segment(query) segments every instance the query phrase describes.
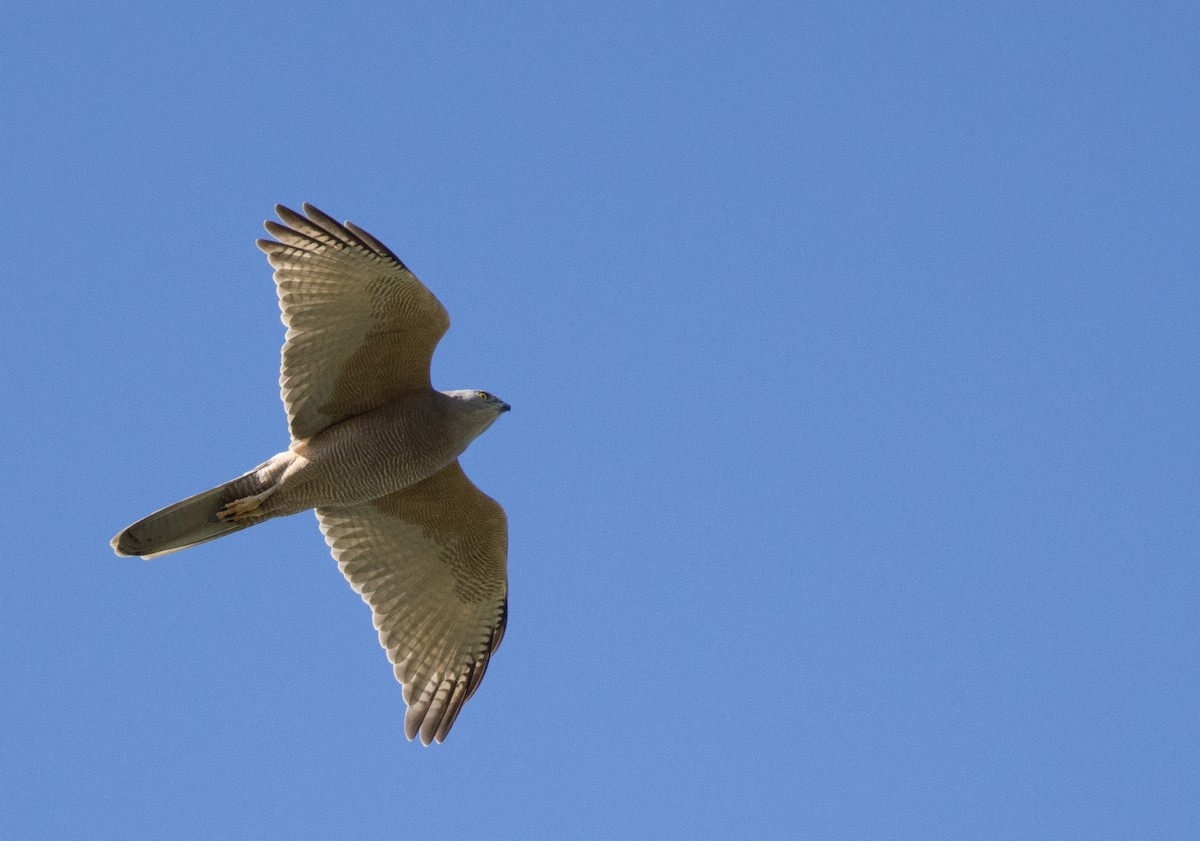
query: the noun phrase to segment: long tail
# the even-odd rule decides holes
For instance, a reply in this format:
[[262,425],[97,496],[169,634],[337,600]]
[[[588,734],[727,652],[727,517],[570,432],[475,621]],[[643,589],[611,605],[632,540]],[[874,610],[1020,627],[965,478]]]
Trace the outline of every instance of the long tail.
[[270,461],[236,479],[183,500],[149,515],[123,530],[111,540],[111,545],[117,555],[152,558],[204,543],[262,522],[267,516],[230,522],[217,519],[217,514],[227,503],[265,491],[275,478],[267,468]]

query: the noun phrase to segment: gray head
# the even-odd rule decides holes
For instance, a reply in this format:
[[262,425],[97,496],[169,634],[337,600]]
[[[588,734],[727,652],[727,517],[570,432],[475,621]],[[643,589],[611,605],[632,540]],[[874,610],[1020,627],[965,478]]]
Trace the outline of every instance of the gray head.
[[458,422],[470,428],[472,437],[480,434],[490,426],[500,414],[509,411],[510,405],[487,392],[475,390],[454,390],[440,392],[451,400],[455,410],[453,414],[458,418]]
[[510,405],[501,400],[496,396],[484,391],[474,390],[452,390],[440,392],[443,394],[481,412],[486,411],[496,416],[511,409]]

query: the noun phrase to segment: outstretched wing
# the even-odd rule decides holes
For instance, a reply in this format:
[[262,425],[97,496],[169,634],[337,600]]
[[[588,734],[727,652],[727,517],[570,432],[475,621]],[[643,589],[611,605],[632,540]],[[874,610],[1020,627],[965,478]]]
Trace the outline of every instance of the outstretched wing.
[[502,507],[480,491],[466,476],[456,461],[435,475],[411,487],[358,506],[316,509],[320,526],[344,575],[370,606],[381,643],[386,650],[408,706],[404,727],[409,740],[419,733],[422,742],[443,741],[463,705],[478,686],[505,630],[507,605],[507,522]]
[[408,391],[430,387],[429,365],[437,342],[449,327],[449,315],[438,300],[383,243],[351,223],[340,224],[310,204],[303,204],[304,217],[279,204],[275,208],[283,224],[265,221],[265,228],[276,240],[257,240],[257,246],[266,253],[273,268],[284,323],[288,328],[282,354],[280,385],[293,439],[304,439],[339,421],[385,403]]

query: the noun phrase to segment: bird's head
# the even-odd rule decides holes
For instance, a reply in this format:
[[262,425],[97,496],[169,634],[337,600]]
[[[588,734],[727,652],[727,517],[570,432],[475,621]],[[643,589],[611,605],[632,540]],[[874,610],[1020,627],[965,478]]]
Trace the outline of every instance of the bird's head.
[[477,411],[489,413],[493,418],[511,409],[510,405],[488,392],[476,390],[454,390],[441,392],[454,400],[460,401],[465,406]]

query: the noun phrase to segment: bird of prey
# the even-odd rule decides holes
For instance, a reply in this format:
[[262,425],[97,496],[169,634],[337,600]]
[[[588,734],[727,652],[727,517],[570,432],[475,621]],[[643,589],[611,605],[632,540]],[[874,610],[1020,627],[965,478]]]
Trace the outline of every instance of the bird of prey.
[[436,391],[431,386],[430,361],[437,342],[450,326],[447,312],[437,299],[380,240],[350,222],[342,224],[306,203],[302,215],[280,205],[275,208],[282,223],[264,222],[273,239],[256,240],[272,266],[286,334],[279,382],[292,436],[287,449],[233,480],[153,513],[119,533],[110,543],[118,555],[151,558],[195,546],[271,519],[312,509],[342,572],[372,609],[374,622],[407,702],[406,738],[443,742],[466,700],[475,692],[504,633],[507,615],[507,524],[503,508],[473,485],[458,464],[458,456],[510,406],[488,392],[473,390]]

